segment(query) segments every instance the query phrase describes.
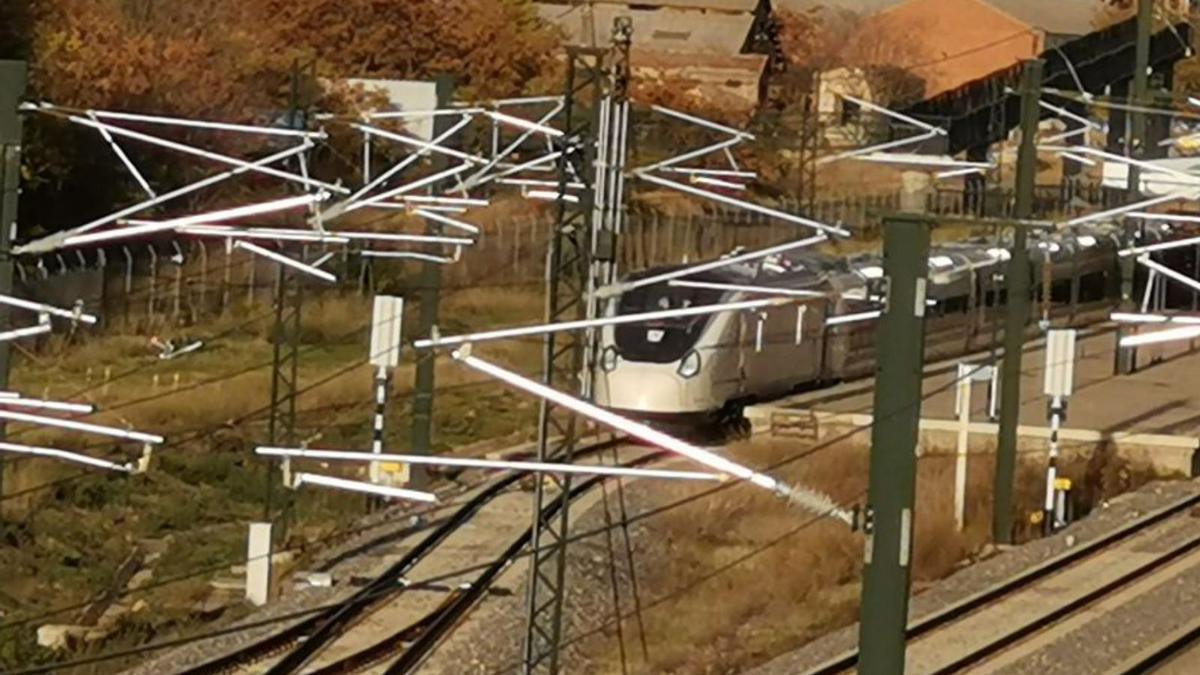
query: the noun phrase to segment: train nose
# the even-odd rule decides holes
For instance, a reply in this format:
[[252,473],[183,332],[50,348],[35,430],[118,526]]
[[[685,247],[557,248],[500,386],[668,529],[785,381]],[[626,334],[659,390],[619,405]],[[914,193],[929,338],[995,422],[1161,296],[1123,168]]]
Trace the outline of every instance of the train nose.
[[600,393],[602,404],[608,407],[631,411],[652,412],[676,412],[684,393],[683,383],[671,374],[642,368],[632,368],[625,366],[607,374],[602,378],[606,385]]

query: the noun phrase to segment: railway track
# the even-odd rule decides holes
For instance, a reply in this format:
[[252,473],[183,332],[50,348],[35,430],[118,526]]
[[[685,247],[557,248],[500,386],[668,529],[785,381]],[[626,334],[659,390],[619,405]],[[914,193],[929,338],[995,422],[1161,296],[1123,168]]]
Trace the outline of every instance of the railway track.
[[[512,538],[499,555],[490,558],[474,578],[444,589],[432,589],[409,586],[407,578],[417,567],[434,559],[455,535],[467,529],[489,509],[503,509],[502,499],[506,494],[527,505],[526,495],[511,491],[523,477],[521,473],[498,478],[473,496],[376,577],[340,604],[237,650],[180,672],[190,675],[208,675],[220,673],[297,673],[351,673],[395,659],[385,672],[406,673],[420,663],[482,597],[505,568],[520,555],[532,537],[528,527]],[[445,596],[430,609],[409,621],[395,622],[396,616],[380,618],[375,624],[404,626],[398,630],[383,631],[385,636],[364,646],[344,644],[355,628],[376,614],[385,612],[400,594],[445,592]],[[624,441],[617,439],[590,444],[576,452],[582,458],[617,447]],[[578,482],[572,490],[572,500],[599,484],[599,477]],[[501,517],[510,522],[528,523],[529,509],[518,520],[513,513],[501,511]],[[645,464],[666,453],[656,453],[640,457],[627,465]],[[283,655],[269,666],[267,660]],[[459,560],[457,567],[471,566]],[[557,502],[547,509],[557,510]]]
[[[1200,530],[1188,511],[1200,504],[1200,495],[1194,495],[1148,514],[1104,536],[1060,554],[993,587],[909,624],[907,631],[907,670],[927,674],[982,672],[1010,664],[1077,626],[1089,612],[1102,611],[1186,568],[1200,565]],[[1193,633],[1184,633],[1143,655],[1146,662],[1170,659],[1173,654],[1193,646],[1200,635],[1200,623]],[[826,675],[851,671],[857,666],[858,651],[849,651],[809,671],[809,675]],[[1147,672],[1132,661],[1128,672]]]

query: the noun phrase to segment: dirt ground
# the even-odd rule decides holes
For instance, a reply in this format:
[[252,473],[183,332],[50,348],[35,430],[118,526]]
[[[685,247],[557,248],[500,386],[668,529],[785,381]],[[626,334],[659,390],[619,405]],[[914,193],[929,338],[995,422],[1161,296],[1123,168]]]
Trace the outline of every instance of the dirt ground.
[[[626,489],[628,512],[641,513],[679,503],[632,526],[639,613],[624,575],[617,575],[619,592],[614,595],[600,548],[594,548],[590,575],[598,589],[577,601],[572,622],[578,631],[567,654],[571,673],[671,673],[690,674],[739,672],[857,620],[861,572],[862,537],[839,524],[790,509],[768,493],[743,484],[702,497],[706,489],[683,483],[651,483],[642,481]],[[953,457],[927,456],[919,464],[913,581],[914,594],[960,567],[990,553],[991,470],[980,461],[969,477],[966,530],[958,532],[953,520]],[[789,440],[763,438],[732,447],[730,455],[756,466],[779,466],[774,473],[791,481],[828,492],[841,504],[862,504],[867,482],[867,454],[836,446],[814,449]],[[1148,480],[1107,458],[1104,465],[1079,461],[1065,468],[1065,474],[1093,488],[1082,492],[1094,501],[1129,490]],[[1017,512],[1023,516],[1037,510],[1042,490],[1042,468],[1027,461],[1018,478]],[[620,598],[624,617],[619,625],[613,618],[613,597]],[[1034,526],[1022,516],[1021,539],[1034,537]],[[590,512],[575,527],[597,517]],[[1082,513],[1091,505],[1078,504]]]

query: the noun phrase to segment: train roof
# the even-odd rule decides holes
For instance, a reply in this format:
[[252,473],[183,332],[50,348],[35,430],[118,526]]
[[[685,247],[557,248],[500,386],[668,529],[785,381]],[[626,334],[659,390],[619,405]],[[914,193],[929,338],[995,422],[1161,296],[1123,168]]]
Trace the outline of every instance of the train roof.
[[[771,256],[761,261],[737,264],[698,274],[695,279],[722,283],[809,288],[824,287],[833,292],[843,293],[861,288],[864,293],[872,281],[883,277],[882,255],[875,253],[862,253],[838,257],[808,249],[799,249]],[[1010,258],[1011,234],[1002,234],[999,238],[977,237],[961,241],[940,243],[930,247],[929,259],[931,295],[950,293],[976,270],[1004,263]],[[1114,223],[1088,223],[1047,232],[1040,230],[1031,231],[1028,245],[1033,265],[1040,266],[1048,260],[1054,266],[1094,252],[1107,252],[1120,247],[1121,225]],[[1157,226],[1145,228],[1139,235],[1139,243],[1148,244],[1163,240],[1171,230]],[[686,267],[685,264],[650,269],[628,275],[631,280]]]

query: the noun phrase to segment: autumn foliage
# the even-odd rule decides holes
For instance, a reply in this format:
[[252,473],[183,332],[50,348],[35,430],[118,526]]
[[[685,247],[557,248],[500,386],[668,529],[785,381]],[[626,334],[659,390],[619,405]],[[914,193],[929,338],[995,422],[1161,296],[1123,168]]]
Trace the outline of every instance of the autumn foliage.
[[[287,112],[292,94],[292,71],[302,64],[304,101],[327,110],[345,102],[325,96],[325,91],[345,92],[319,85],[347,78],[428,79],[445,72],[455,76],[463,97],[498,97],[559,88],[558,33],[538,19],[529,0],[440,0],[436,2],[353,0],[0,0],[0,18],[8,28],[0,31],[0,49],[28,55],[30,63],[30,97],[76,108],[112,109],[261,124],[278,122]],[[54,229],[127,200],[136,187],[118,171],[108,149],[93,132],[38,119],[29,124],[23,212],[35,216],[21,221]],[[129,151],[150,176],[175,183],[211,173],[211,167],[196,167],[196,161],[128,142]],[[176,138],[231,152],[253,149],[229,147],[241,139],[202,132],[173,132]],[[22,19],[23,35],[13,35],[17,17]]]

